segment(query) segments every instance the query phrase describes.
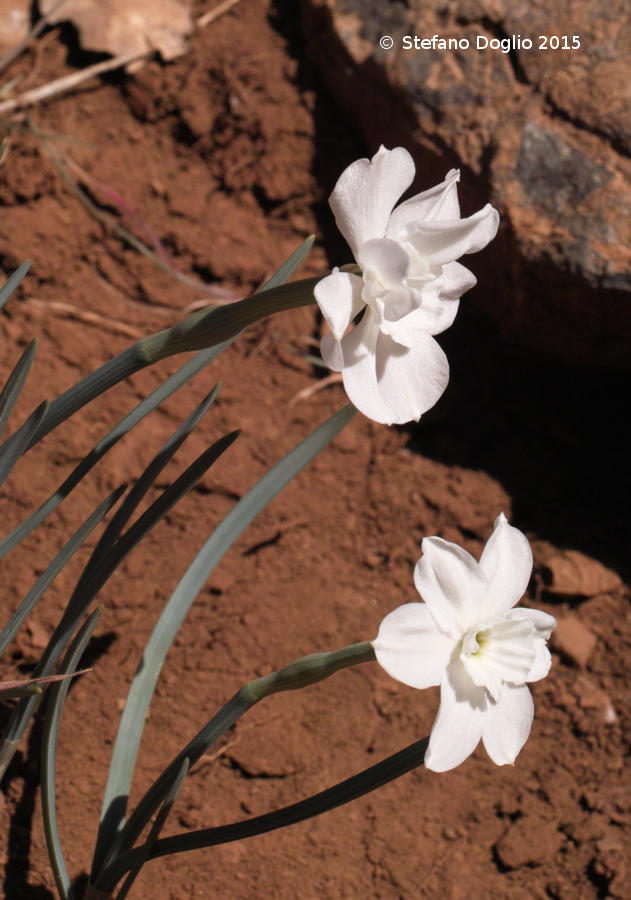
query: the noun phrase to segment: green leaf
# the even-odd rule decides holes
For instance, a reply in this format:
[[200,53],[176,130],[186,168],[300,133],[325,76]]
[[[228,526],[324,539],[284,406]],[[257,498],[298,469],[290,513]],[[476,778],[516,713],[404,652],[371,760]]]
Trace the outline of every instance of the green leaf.
[[280,829],[316,816],[354,800],[417,768],[423,761],[430,738],[423,738],[375,765],[309,798],[271,812],[236,823],[179,834],[156,841],[147,854],[145,845],[126,852],[114,860],[99,883],[106,893],[112,890],[124,874],[141,860],[157,858],[163,856],[208,847],[239,840]]
[[0,439],[5,429],[5,428],[31,367],[37,346],[37,341],[35,340],[30,343],[11,373],[0,395]]
[[36,432],[44,418],[49,403],[45,401],[32,413],[20,429],[0,447],[0,487],[4,482],[16,463],[26,450],[32,437]]
[[169,648],[187,612],[217,563],[256,516],[345,426],[353,417],[355,409],[349,405],[340,410],[313,432],[279,462],[240,500],[208,539],[178,585],[163,611],[147,644],[130,690],[120,723],[104,797],[100,829],[95,850],[91,880],[94,881],[124,821],[128,796],[145,719],[158,676]]
[[[222,438],[205,451],[149,508],[97,566],[93,566],[86,578],[81,577],[53,634],[34,670],[34,675],[38,677],[50,674],[70,637],[77,627],[96,595],[124,558],[131,550],[225,450],[235,438],[236,433]],[[0,748],[0,778],[8,765],[37,705],[37,698],[25,698],[17,704],[6,727],[3,742]]]
[[90,568],[86,578],[82,580],[68,608],[75,604],[85,608],[86,597],[94,597],[127,555],[142,539],[173,507],[191,488],[238,437],[239,432],[232,432],[218,440],[198,457],[162,494],[143,514],[116,543],[102,561]]
[[[247,326],[258,320],[283,310],[314,303],[313,289],[319,278],[313,278],[286,284],[279,283],[280,279],[289,277],[305,256],[313,241],[309,237],[289,258],[261,291],[244,300],[219,306],[210,306],[195,313],[176,325],[139,341],[86,377],[52,402],[45,417],[36,433],[30,435],[28,447],[32,447],[47,434],[89,402],[134,373],[169,356],[186,351],[215,348],[219,352]],[[5,444],[18,440],[19,430]]]
[[97,509],[87,518],[49,565],[33,586],[12,616],[0,634],[0,658],[15,635],[45,591],[65,565],[112,507],[118,500],[124,490],[124,486],[115,491],[99,505]]
[[57,490],[30,516],[0,542],[0,560],[8,553],[58,507],[85,476],[121,439],[157,407],[217,357],[224,345],[198,353],[125,416],[105,435],[76,467]]
[[2,309],[7,301],[29,270],[31,263],[29,259],[17,268],[8,279],[0,290],[0,309]]
[[270,278],[265,284],[261,290],[270,290],[286,282],[294,273],[303,261],[313,245],[315,239],[315,235],[310,235],[290,256]]
[[96,562],[104,557],[118,539],[123,529],[156,479],[206,413],[216,398],[219,390],[218,384],[211,391],[174,432],[160,449],[133,486],[101,537],[84,572],[84,578]]
[[[63,707],[70,685],[71,679],[64,679],[50,688],[48,702],[44,722],[42,742],[41,776],[42,812],[48,851],[58,891],[62,900],[72,900],[73,894],[66,867],[57,824],[55,783],[56,779],[56,750],[58,733]],[[74,673],[101,615],[102,608],[97,608],[86,621],[74,639],[60,667],[60,674]]]
[[116,900],[124,900],[132,886],[142,867],[147,860],[155,844],[164,825],[189,769],[189,760],[185,758],[182,762],[176,777],[152,825],[143,847],[143,853],[139,855],[133,867],[130,871],[117,896]]

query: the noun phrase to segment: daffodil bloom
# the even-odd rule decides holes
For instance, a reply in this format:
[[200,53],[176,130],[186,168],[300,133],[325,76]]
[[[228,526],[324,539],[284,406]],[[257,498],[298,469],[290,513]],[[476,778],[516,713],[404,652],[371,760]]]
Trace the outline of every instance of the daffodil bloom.
[[405,604],[385,617],[373,645],[378,662],[393,678],[418,689],[441,685],[440,709],[431,733],[424,765],[435,771],[447,771],[467,759],[481,739],[491,759],[498,765],[512,764],[529,735],[534,711],[533,700],[527,684],[547,676],[552,659],[545,643],[557,621],[543,611],[514,607],[526,590],[532,569],[532,553],[526,537],[500,514],[479,563],[461,547],[434,536],[423,540],[423,555],[415,567],[414,582],[424,601]]
[[[458,170],[451,170],[441,184],[415,196],[394,208],[402,193],[411,186],[416,171],[411,155],[403,148],[388,150],[382,147],[370,161],[364,158],[351,164],[341,175],[329,199],[338,227],[346,239],[361,270],[361,275],[336,269],[316,285],[315,298],[331,330],[321,341],[322,358],[331,369],[341,372],[346,391],[353,404],[369,418],[387,424],[415,421],[437,402],[448,384],[449,368],[445,354],[433,337],[451,326],[462,294],[476,283],[474,275],[456,261],[461,255],[482,250],[496,235],[499,219],[497,212],[488,204],[476,214],[461,220],[457,194]],[[363,309],[363,317],[348,334],[347,329]]]

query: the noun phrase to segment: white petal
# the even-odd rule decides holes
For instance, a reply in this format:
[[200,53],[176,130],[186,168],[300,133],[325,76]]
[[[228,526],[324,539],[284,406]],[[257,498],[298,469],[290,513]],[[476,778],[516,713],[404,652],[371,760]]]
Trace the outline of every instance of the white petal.
[[358,249],[368,240],[384,237],[389,217],[396,202],[413,181],[415,172],[414,162],[405,148],[396,148],[390,151],[382,147],[371,160],[361,159],[351,164],[341,175],[332,193],[329,201],[339,229],[347,241],[357,259]]
[[550,637],[551,633],[558,623],[555,618],[544,611],[532,609],[524,607],[519,607],[511,610],[505,618],[512,619],[525,619],[531,622],[534,626],[538,636],[546,640]]
[[417,563],[414,572],[414,583],[423,600],[427,603],[434,618],[442,630],[458,639],[479,621],[479,611],[482,600],[487,589],[487,582],[480,568],[471,555],[457,545],[437,537],[423,539],[422,546],[423,555]]
[[380,323],[380,329],[383,334],[389,334],[395,342],[405,347],[413,347],[421,345],[429,346],[426,337],[442,332],[452,324],[458,309],[459,301],[443,301],[434,296],[427,301],[422,292],[415,290],[409,291],[398,305],[399,310],[405,309],[405,302],[408,306],[417,305],[411,311],[399,318],[390,317],[392,322],[386,317],[392,306],[392,298],[396,296],[394,291],[390,292],[383,297],[384,305],[383,319]]
[[394,241],[385,239],[375,239],[367,242],[360,247],[357,256],[357,260],[362,268],[377,273],[384,287],[397,288],[407,276],[409,265],[409,256],[402,247]]
[[443,332],[452,325],[458,311],[460,301],[457,299],[445,299],[442,305],[441,312],[434,326],[434,330],[431,333],[435,335]]
[[485,689],[474,686],[458,659],[449,665],[441,684],[441,701],[439,711],[431,732],[429,744],[424,760],[426,767],[438,773],[454,768],[466,759],[473,751],[481,738],[485,725],[488,705]]
[[519,752],[528,738],[534,714],[534,704],[528,687],[524,685],[516,687],[505,685],[498,703],[490,703],[484,725],[482,736],[485,748],[491,759],[498,765],[513,764]]
[[341,272],[336,268],[333,273],[319,281],[316,285],[314,291],[315,299],[331,330],[336,340],[340,341],[353,319],[365,305],[361,298],[363,283],[361,278],[353,273]]
[[449,262],[442,267],[443,283],[440,293],[441,298],[445,300],[457,300],[468,290],[475,286],[477,279],[467,268],[456,262]]
[[378,635],[373,645],[378,663],[394,678],[409,686],[421,689],[440,684],[456,643],[439,630],[425,603],[414,602],[403,605],[386,616],[380,626]]
[[421,332],[414,335],[414,347],[404,347],[386,334],[380,333],[376,345],[376,378],[379,392],[383,401],[390,411],[391,422],[399,424],[415,421],[436,403],[446,389],[449,378],[449,367],[446,355],[437,343],[430,335]]
[[395,239],[403,233],[407,226],[416,222],[429,221],[436,219],[443,221],[460,220],[460,212],[457,191],[457,185],[460,175],[458,170],[453,169],[448,172],[444,182],[421,193],[399,205],[393,212],[385,235]]
[[321,355],[325,364],[332,370],[336,372],[341,372],[344,364],[343,349],[340,341],[336,339],[331,333],[323,335],[320,344]]
[[494,530],[484,549],[480,561],[480,567],[489,580],[489,589],[483,612],[484,618],[493,619],[504,615],[519,601],[526,591],[532,570],[533,562],[532,552],[528,540],[522,532],[509,524],[502,512],[496,520]]
[[344,387],[349,398],[359,411],[376,422],[391,425],[394,420],[391,411],[382,399],[377,383],[376,358],[376,347],[379,331],[371,311],[367,308],[361,322],[344,337],[341,344],[343,355],[343,367],[342,371]]
[[486,687],[493,699],[497,701],[501,694],[505,683],[522,684],[526,681],[537,656],[536,644],[540,641],[536,636],[532,623],[524,619],[520,620],[504,618],[489,627],[478,629],[476,625],[467,634],[462,643],[461,659],[468,673],[477,686]]
[[536,653],[535,659],[526,679],[527,683],[540,680],[548,675],[551,665],[551,655],[546,645],[544,640],[537,640],[535,645]]
[[[454,223],[436,221],[419,223],[408,227],[408,238],[421,257],[425,258],[430,265],[443,265],[456,260],[464,254],[477,252],[487,245],[496,235],[499,223],[499,214],[488,203],[482,210],[471,216]],[[413,226],[414,232],[409,231]]]

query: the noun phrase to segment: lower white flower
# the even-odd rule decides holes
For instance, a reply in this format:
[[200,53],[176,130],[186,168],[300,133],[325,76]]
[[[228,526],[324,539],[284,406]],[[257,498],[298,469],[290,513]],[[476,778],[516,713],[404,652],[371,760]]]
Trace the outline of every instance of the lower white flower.
[[479,563],[459,546],[436,537],[423,539],[423,555],[415,567],[414,582],[425,603],[407,603],[385,617],[373,645],[378,663],[393,677],[415,688],[441,685],[441,702],[425,757],[425,766],[434,771],[447,771],[467,759],[481,739],[491,759],[498,765],[513,764],[529,734],[534,712],[533,700],[526,683],[540,679],[549,673],[551,658],[545,643],[557,622],[553,617],[542,611],[514,607],[526,590],[532,569],[532,553],[526,537],[500,514]]

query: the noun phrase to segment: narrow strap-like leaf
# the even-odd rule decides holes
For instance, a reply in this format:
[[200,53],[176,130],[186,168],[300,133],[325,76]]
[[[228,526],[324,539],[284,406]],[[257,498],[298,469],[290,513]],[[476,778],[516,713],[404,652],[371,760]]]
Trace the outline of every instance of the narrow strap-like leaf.
[[315,235],[310,235],[288,258],[268,280],[261,290],[269,290],[287,282],[304,260],[313,245],[315,239]]
[[200,351],[190,360],[119,421],[94,447],[76,467],[57,490],[32,514],[13,531],[0,541],[0,560],[8,553],[49,515],[53,512],[96,464],[134,427],[170,396],[213,360],[228,345],[220,345],[208,350]]
[[28,260],[21,264],[10,276],[0,290],[0,309],[2,309],[5,304],[29,270],[31,264],[30,260]]
[[104,557],[118,539],[123,529],[161,472],[199,423],[215,400],[220,386],[216,385],[212,390],[169,437],[132,487],[100,538],[82,577],[86,577],[94,564]]
[[306,799],[263,815],[230,825],[198,830],[159,840],[149,854],[149,858],[238,840],[286,827],[319,815],[356,799],[408,773],[422,764],[429,742],[429,738],[423,738],[362,772]]
[[19,459],[27,449],[32,437],[37,431],[45,416],[49,404],[46,400],[33,412],[19,430],[0,447],[0,486],[2,485]]
[[217,845],[243,839],[283,828],[322,814],[361,797],[422,765],[430,738],[423,738],[362,772],[306,799],[266,814],[232,824],[193,831],[158,840],[147,853],[144,845],[122,854],[107,867],[99,881],[100,888],[106,893],[112,890],[127,870],[137,865],[138,861]]
[[182,762],[180,769],[152,825],[146,840],[142,848],[144,852],[138,858],[134,866],[129,873],[116,897],[116,900],[124,900],[132,886],[142,867],[148,858],[158,838],[189,769],[189,760],[185,758]]
[[[36,433],[30,435],[28,447],[32,447],[47,434],[89,402],[121,381],[142,369],[172,355],[188,351],[210,348],[228,342],[250,324],[277,312],[314,303],[313,290],[319,278],[305,279],[287,284],[277,283],[280,277],[289,278],[312,244],[310,237],[289,258],[261,291],[243,300],[219,306],[210,306],[193,314],[181,322],[152,336],[140,340],[87,376],[52,402]],[[7,444],[18,440],[19,431],[8,439]]]
[[0,439],[1,437],[30,370],[37,347],[37,341],[33,340],[25,350],[9,376],[0,394]]
[[336,413],[307,437],[267,473],[236,505],[210,536],[181,580],[162,613],[147,644],[126,701],[115,744],[103,803],[101,823],[94,858],[91,880],[95,881],[98,872],[113,845],[125,816],[128,795],[146,715],[160,670],[169,648],[187,612],[215,566],[253,519],[352,419],[356,409],[349,405]]
[[[163,493],[124,537],[126,542],[116,549],[116,556],[108,559],[96,570],[91,573],[89,579],[81,584],[80,589],[75,588],[64,613],[34,670],[34,675],[38,677],[50,674],[70,637],[77,627],[98,592],[122,560],[159,520],[213,463],[237,436],[233,433],[216,442],[201,455],[172,486]],[[27,697],[17,704],[7,724],[0,749],[0,777],[4,773],[35,710],[38,701],[38,697]]]
[[69,605],[69,610],[76,604],[85,608],[86,597],[94,597],[127,555],[142,539],[174,506],[193,486],[230,446],[240,433],[236,431],[222,437],[200,455],[151,505],[120,539],[102,561],[91,568],[86,579],[82,581]]
[[[55,784],[56,780],[56,750],[58,733],[63,707],[70,685],[70,679],[65,679],[53,685],[50,689],[43,730],[41,764],[42,773],[41,778],[42,812],[49,856],[58,891],[62,900],[72,900],[73,896],[71,885],[68,875],[57,825]],[[75,671],[100,617],[101,608],[97,608],[88,618],[74,639],[60,667],[60,674],[67,674]]]
[[0,657],[1,657],[19,629],[27,618],[42,595],[68,561],[81,546],[85,540],[117,501],[124,490],[124,486],[115,491],[101,503],[93,513],[89,516],[56,556],[35,583],[0,634]]

